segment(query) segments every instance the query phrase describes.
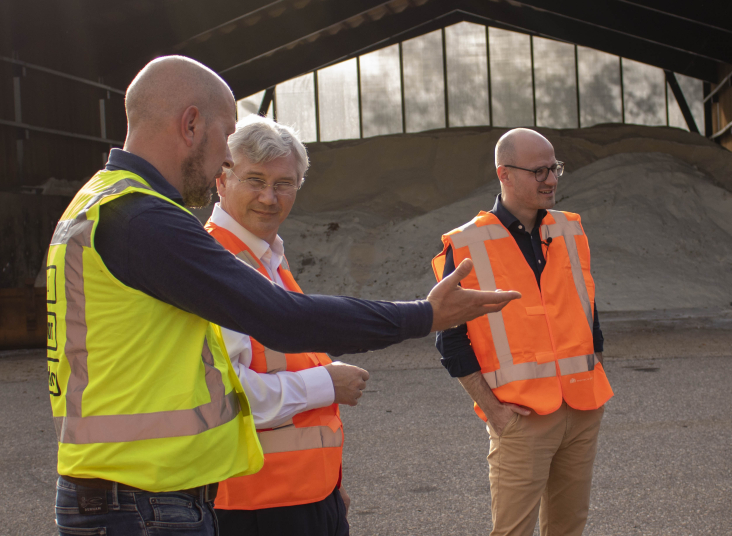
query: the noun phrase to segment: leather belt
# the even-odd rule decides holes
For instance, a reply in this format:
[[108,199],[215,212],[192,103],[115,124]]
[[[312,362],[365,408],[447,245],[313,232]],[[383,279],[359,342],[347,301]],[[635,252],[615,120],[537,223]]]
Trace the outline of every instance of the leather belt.
[[[95,489],[113,490],[115,482],[97,478],[78,478],[64,475],[60,475],[63,479],[78,486]],[[199,498],[202,489],[205,502],[212,502],[216,499],[219,483],[214,483],[208,485],[182,490],[176,490],[164,493],[183,493],[191,496],[195,498]],[[118,491],[146,492],[150,491],[120,483],[116,483]]]

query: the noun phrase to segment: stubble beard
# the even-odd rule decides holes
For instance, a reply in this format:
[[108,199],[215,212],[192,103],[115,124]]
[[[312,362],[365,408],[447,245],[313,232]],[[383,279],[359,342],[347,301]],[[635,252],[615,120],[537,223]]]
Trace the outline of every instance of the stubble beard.
[[181,166],[181,170],[183,178],[182,192],[183,202],[184,206],[191,208],[203,208],[210,204],[212,197],[212,190],[211,181],[206,176],[203,164],[205,160],[205,155],[207,147],[207,134],[205,134],[200,146],[195,152],[184,160]]

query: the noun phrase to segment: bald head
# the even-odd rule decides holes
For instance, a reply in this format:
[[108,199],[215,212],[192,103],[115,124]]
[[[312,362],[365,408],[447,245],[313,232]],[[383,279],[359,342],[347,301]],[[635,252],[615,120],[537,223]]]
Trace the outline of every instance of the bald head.
[[517,128],[507,131],[498,141],[495,148],[495,163],[496,167],[503,165],[522,165],[520,162],[525,154],[537,152],[548,147],[553,151],[553,147],[549,141],[543,136],[537,132],[526,128]]
[[166,56],[152,61],[141,70],[127,89],[125,101],[129,129],[131,133],[137,130],[159,131],[172,121],[176,121],[189,106],[196,106],[204,119],[223,111],[227,106],[234,110],[235,104],[231,91],[225,82],[212,70],[200,63],[182,56]]
[[509,131],[502,136],[496,144],[495,155],[497,176],[501,183],[501,203],[514,216],[520,220],[526,230],[533,229],[539,209],[549,209],[554,206],[558,177],[561,173],[552,144],[542,135],[530,129],[518,128]]
[[223,168],[233,164],[227,144],[228,137],[236,130],[236,105],[230,89],[216,73],[196,61],[180,56],[168,56],[151,61],[133,80],[126,93],[126,108],[128,119],[128,129],[124,150],[142,158],[154,166],[181,195],[185,205],[190,207],[205,206],[210,200],[215,178],[223,172]]

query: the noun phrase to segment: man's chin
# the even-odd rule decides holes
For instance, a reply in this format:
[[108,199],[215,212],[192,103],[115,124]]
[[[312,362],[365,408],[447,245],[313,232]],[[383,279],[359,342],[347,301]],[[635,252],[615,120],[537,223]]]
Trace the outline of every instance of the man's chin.
[[549,209],[553,208],[556,204],[556,198],[553,194],[552,196],[541,196],[540,201],[539,199],[539,204],[542,209]]
[[184,195],[183,202],[185,207],[195,209],[199,209],[204,208],[210,205],[212,200],[213,195],[211,189],[208,189],[204,192],[188,193],[188,195]]

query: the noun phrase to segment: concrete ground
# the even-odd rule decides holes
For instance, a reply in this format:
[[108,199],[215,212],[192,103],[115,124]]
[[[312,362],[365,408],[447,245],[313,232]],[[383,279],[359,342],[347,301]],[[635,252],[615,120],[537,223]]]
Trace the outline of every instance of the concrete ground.
[[[732,535],[732,308],[725,310],[601,314],[606,341],[605,365],[616,396],[607,405],[596,463],[590,515],[585,535]],[[444,372],[429,337],[378,352],[341,358],[369,369],[373,375],[359,407],[342,409],[346,435],[344,455],[344,484],[353,499],[349,516],[353,535],[460,535],[487,534],[491,526],[487,463],[488,437],[459,384]],[[46,391],[46,362],[42,351],[0,352],[0,473],[1,535],[55,535],[53,516],[56,443]]]

